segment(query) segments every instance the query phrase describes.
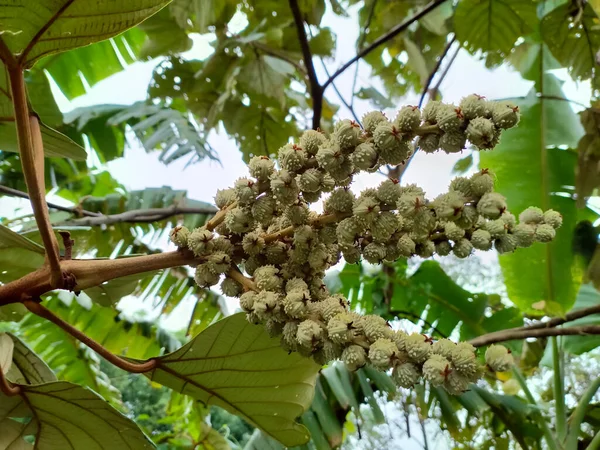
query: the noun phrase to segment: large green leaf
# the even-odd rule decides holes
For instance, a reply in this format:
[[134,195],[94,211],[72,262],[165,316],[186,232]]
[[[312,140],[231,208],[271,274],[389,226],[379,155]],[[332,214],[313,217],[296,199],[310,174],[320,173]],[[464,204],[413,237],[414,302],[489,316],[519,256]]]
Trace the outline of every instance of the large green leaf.
[[2,6],[3,14],[0,20],[0,28],[3,32],[2,38],[10,49],[24,65],[30,67],[39,59],[44,56],[84,46],[113,37],[139,23],[159,10],[168,3],[168,0],[132,0],[126,3],[114,0],[101,0],[93,2],[82,0],[41,0],[34,2],[26,0],[14,0]]
[[[574,174],[577,157],[573,151],[561,149],[557,146],[575,146],[582,133],[582,128],[576,115],[567,102],[539,97],[534,88],[526,98],[516,101],[521,110],[521,122],[517,128],[507,131],[494,151],[481,153],[479,166],[491,169],[497,176],[496,189],[507,197],[509,208],[516,214],[530,206],[536,206],[546,209],[552,208],[562,213],[564,221],[555,241],[549,244],[538,244],[511,254],[501,255],[500,260],[510,299],[524,311],[536,313],[531,305],[542,300],[557,302],[567,311],[573,303],[582,277],[571,250],[571,238],[576,222],[576,207],[568,192],[568,186],[574,186]],[[545,74],[542,83],[538,83],[538,89],[546,96],[563,97],[559,82],[553,75]]]
[[311,405],[316,378],[319,367],[311,360],[294,353],[288,355],[280,346],[278,339],[269,337],[263,327],[247,323],[244,314],[236,314],[220,321],[208,328],[176,352],[157,358],[157,367],[146,375],[152,380],[199,400],[206,404],[220,406],[252,423],[287,446],[299,445],[309,440],[308,430],[294,421]]
[[[163,331],[147,322],[132,322],[121,319],[118,312],[110,308],[103,308],[93,304],[89,310],[73,301],[69,306],[55,297],[44,303],[52,312],[77,328],[112,352],[138,358],[146,358],[159,355],[164,347],[169,352],[180,345]],[[116,405],[120,404],[120,395],[112,385],[109,378],[100,369],[100,360],[97,355],[60,328],[42,318],[30,314],[20,324],[18,334],[44,359],[60,378],[75,383],[90,387]]]
[[10,334],[6,335],[13,343],[12,365],[5,375],[11,382],[21,384],[44,384],[42,383],[57,381],[56,376],[45,362],[37,355],[22,341],[17,336]]
[[[41,129],[45,155],[49,157],[63,157],[78,160],[85,160],[87,155],[84,149],[66,136],[55,130],[47,125],[57,126],[62,124],[62,116],[53,97],[48,80],[43,72],[38,72],[26,77],[27,89],[32,109],[38,113],[43,123]],[[19,152],[14,118],[14,114],[10,91],[9,79],[4,64],[0,61],[0,150],[14,152]]]
[[141,48],[146,37],[145,33],[138,28],[133,28],[113,38],[58,54],[54,54],[41,59],[32,71],[36,73],[46,71],[62,92],[69,100],[85,94],[87,90],[87,86],[92,87],[104,79],[124,69],[125,65],[132,63],[140,57]]
[[499,65],[503,58],[509,54],[518,38],[527,34],[535,28],[538,22],[535,2],[518,0],[460,0],[454,15],[454,27],[457,38],[466,49],[473,53],[480,51],[488,53],[488,61]]
[[[54,450],[59,449],[69,450],[90,449],[100,450],[129,449],[150,449],[155,447],[133,421],[129,419],[110,406],[105,400],[89,389],[66,382],[60,381],[37,385],[20,385],[20,392],[19,396],[7,397],[0,394],[0,447],[11,450],[24,449]],[[28,441],[35,439],[35,447]]]
[[185,26],[180,28],[177,21],[171,16],[169,8],[165,8],[138,26],[147,34],[147,38],[143,44],[140,54],[141,58],[150,58],[165,55],[181,53],[191,49],[193,42],[188,36],[185,30]]
[[454,282],[444,271],[436,261],[424,261],[412,276],[407,275],[406,260],[400,260],[386,270],[373,275],[367,275],[359,265],[347,264],[338,276],[341,283],[341,292],[345,294],[353,306],[368,313],[379,315],[389,320],[396,318],[404,318],[418,324],[423,321],[422,332],[437,337],[448,337],[456,330],[461,330],[459,335],[462,340],[467,340],[479,335],[509,327],[522,325],[522,317],[516,308],[506,307],[491,309],[496,302],[494,296],[467,291]]
[[16,247],[31,251],[37,253],[41,254],[45,254],[44,248],[38,244],[22,235],[13,231],[9,228],[2,225],[0,225],[0,248],[12,248]]
[[597,69],[597,59],[596,54],[600,47],[600,33],[598,29],[598,17],[591,6],[585,2],[580,10],[577,2],[569,2],[555,9],[545,16],[541,23],[541,29],[542,37],[552,53],[563,66],[568,68],[574,79],[586,79],[592,77]]

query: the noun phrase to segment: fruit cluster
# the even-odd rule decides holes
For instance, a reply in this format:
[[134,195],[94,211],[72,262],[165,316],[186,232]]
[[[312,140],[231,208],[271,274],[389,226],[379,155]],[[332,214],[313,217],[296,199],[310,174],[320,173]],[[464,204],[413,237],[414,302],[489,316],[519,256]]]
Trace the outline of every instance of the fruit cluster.
[[[412,106],[403,107],[392,122],[379,112],[367,113],[363,119],[363,128],[348,119],[338,122],[330,135],[314,130],[305,132],[297,143],[286,144],[279,150],[278,164],[266,157],[254,157],[249,164],[250,177],[238,179],[232,188],[218,191],[214,200],[221,211],[205,226],[192,231],[178,226],[171,232],[171,239],[179,248],[191,250],[197,258],[195,281],[204,288],[220,283],[224,295],[237,297],[250,322],[263,324],[272,336],[279,336],[283,348],[311,357],[320,364],[341,358],[352,370],[369,363],[381,370],[393,369],[393,376],[399,385],[409,387],[423,379],[434,385],[443,385],[450,393],[459,394],[483,374],[472,345],[441,340],[435,342],[426,336],[395,331],[380,317],[352,312],[344,296],[330,293],[323,282],[325,271],[343,257],[347,263],[392,261],[402,257],[453,254],[461,258],[469,256],[474,249],[507,252],[539,242],[550,242],[563,221],[559,213],[531,207],[520,214],[519,221],[508,211],[505,198],[494,191],[494,175],[485,169],[469,178],[455,178],[447,192],[430,201],[417,185],[402,186],[395,180],[387,179],[375,189],[366,189],[357,196],[349,189],[353,176],[360,171],[374,172],[383,164],[403,164],[414,150],[414,143],[426,152],[463,150],[467,140],[480,149],[491,149],[498,143],[502,130],[517,125],[519,118],[518,108],[508,103],[489,101],[472,94],[461,101],[460,106],[431,102],[422,111]],[[486,365],[493,370],[508,370],[512,357],[503,346],[491,346],[486,353]],[[325,194],[324,213],[319,216],[308,208]]]

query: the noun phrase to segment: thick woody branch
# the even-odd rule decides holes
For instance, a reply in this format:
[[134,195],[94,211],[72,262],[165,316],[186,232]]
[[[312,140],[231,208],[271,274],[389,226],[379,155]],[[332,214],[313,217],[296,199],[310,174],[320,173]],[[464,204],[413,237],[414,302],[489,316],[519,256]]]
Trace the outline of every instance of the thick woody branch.
[[[62,268],[73,279],[73,285],[69,287],[76,292],[99,285],[110,280],[131,275],[174,267],[193,264],[198,261],[190,250],[179,250],[171,252],[109,260],[62,260]],[[50,270],[46,265],[39,269],[15,281],[0,286],[0,305],[15,303],[38,298],[43,294],[55,289],[50,280]]]
[[394,27],[387,33],[377,39],[372,43],[358,52],[356,56],[351,59],[330,76],[328,80],[323,84],[322,89],[323,91],[340,75],[347,69],[359,60],[367,55],[377,48],[395,37],[407,29],[411,25],[445,2],[447,0],[436,0],[428,6],[418,13],[404,22]]
[[153,370],[157,364],[157,360],[151,359],[143,363],[134,363],[126,360],[112,353],[100,344],[90,338],[82,332],[65,321],[36,301],[29,300],[22,302],[30,312],[51,322],[58,326],[66,332],[93,350],[112,364],[121,369],[131,373],[144,373]]
[[314,130],[319,129],[322,112],[323,90],[318,81],[309,44],[308,37],[305,29],[304,20],[297,0],[289,0],[290,7],[294,20],[303,56],[304,64],[306,68],[310,84],[311,95],[313,103],[313,115],[312,126]]
[[23,168],[23,172],[28,189],[31,203],[36,221],[46,252],[47,260],[51,270],[52,286],[61,288],[63,284],[60,262],[58,242],[51,226],[45,196],[44,169],[44,160],[43,145],[39,120],[36,116],[30,114],[28,108],[26,90],[23,71],[19,66],[8,69],[17,131],[19,150]]
[[489,334],[483,335],[469,341],[472,346],[479,347],[496,343],[514,340],[518,340],[535,337],[536,338],[554,336],[577,335],[585,336],[586,335],[596,335],[600,334],[600,325],[585,326],[564,328],[552,328],[530,329],[515,330],[511,329]]

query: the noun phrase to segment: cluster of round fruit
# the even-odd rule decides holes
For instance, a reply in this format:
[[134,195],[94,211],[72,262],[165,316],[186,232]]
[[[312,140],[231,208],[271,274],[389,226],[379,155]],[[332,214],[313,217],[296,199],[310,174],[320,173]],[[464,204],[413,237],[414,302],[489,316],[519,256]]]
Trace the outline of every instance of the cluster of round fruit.
[[[486,169],[472,176],[453,180],[447,192],[430,201],[417,185],[402,186],[395,180],[385,180],[375,189],[366,189],[356,197],[349,188],[353,176],[361,170],[375,171],[383,164],[401,164],[411,155],[414,139],[424,151],[458,151],[464,147],[466,139],[482,150],[497,145],[502,130],[516,125],[519,119],[518,108],[506,103],[491,102],[475,95],[464,98],[459,106],[431,102],[422,110],[409,106],[401,109],[393,122],[379,112],[367,113],[363,119],[364,128],[349,120],[340,121],[329,136],[320,131],[306,131],[297,144],[287,144],[279,150],[278,164],[266,157],[254,157],[249,164],[250,178],[237,179],[233,188],[218,191],[214,200],[221,211],[203,227],[191,231],[181,226],[172,230],[171,239],[178,247],[194,252],[196,266],[195,279],[199,286],[209,287],[220,283],[224,295],[237,297],[250,322],[263,324],[272,336],[279,336],[283,348],[311,357],[320,365],[339,358],[354,370],[368,363],[382,370],[391,369],[398,384],[407,388],[422,379],[458,394],[483,374],[473,347],[465,343],[455,344],[447,340],[433,341],[426,336],[395,331],[380,317],[352,312],[344,296],[329,292],[323,281],[326,270],[344,257],[347,263],[392,261],[402,257],[453,254],[464,259],[475,249],[508,251],[553,239],[562,219],[558,212],[527,208],[517,219],[508,211],[504,196],[494,192],[494,176]],[[486,365],[493,370],[508,370],[512,357],[503,346],[491,346],[486,353]],[[318,215],[308,207],[325,193],[324,214]]]

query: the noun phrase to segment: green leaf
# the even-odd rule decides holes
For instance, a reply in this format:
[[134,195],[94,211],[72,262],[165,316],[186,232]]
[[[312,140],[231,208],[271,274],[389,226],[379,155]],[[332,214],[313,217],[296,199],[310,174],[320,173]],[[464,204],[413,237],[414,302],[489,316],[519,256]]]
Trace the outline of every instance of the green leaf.
[[416,43],[406,37],[404,40],[404,47],[408,55],[408,63],[412,68],[419,76],[421,85],[425,85],[426,82],[429,76],[429,70],[427,66],[427,63],[419,47]]
[[31,385],[57,381],[56,376],[45,362],[37,355],[22,341],[17,336],[10,334],[5,334],[12,340],[14,347],[12,358],[12,365],[9,371],[5,371],[7,379],[14,383]]
[[104,307],[113,306],[123,298],[135,291],[141,279],[142,279],[156,272],[145,272],[124,277],[117,278],[84,291],[93,301]]
[[527,34],[533,30],[538,22],[535,2],[518,0],[461,0],[456,8],[454,16],[454,27],[457,39],[468,50],[473,54],[480,50],[488,54],[488,63],[500,64],[503,58],[509,54],[518,38]]
[[[596,348],[600,345],[600,336],[594,335],[582,335],[580,336],[563,336],[561,339],[562,349],[571,354],[579,355],[590,351]],[[592,284],[583,284],[578,292],[576,300],[570,312],[575,311],[579,309],[591,307],[600,304],[600,292],[597,291]],[[600,314],[596,314],[587,316],[565,324],[564,327],[570,327],[592,325],[600,325]],[[548,367],[552,367],[552,350],[549,344],[545,350],[543,358],[540,364]]]
[[[58,109],[49,85],[48,81],[42,71],[36,75],[28,76],[26,81],[30,101],[33,110],[38,112],[42,121],[41,133],[44,146],[44,152],[47,157],[61,157],[84,161],[87,157],[86,150],[66,136],[48,126],[46,122],[56,126],[62,124],[62,115]],[[9,82],[4,64],[0,61],[0,148],[4,151],[15,152],[19,151]]]
[[2,37],[11,52],[26,66],[30,67],[39,59],[44,56],[84,46],[113,37],[139,23],[159,10],[168,3],[168,0],[137,0],[134,4],[102,0],[91,3],[84,0],[40,0],[33,3],[26,0],[16,0],[3,7],[4,14],[0,21],[0,28],[4,31]]
[[[397,280],[401,284],[394,290],[394,294],[391,300],[391,312],[402,317],[402,313],[409,313],[413,316],[419,317],[432,324],[437,321],[435,328],[445,336],[449,336],[460,323],[460,339],[468,339],[485,333],[482,323],[484,310],[487,305],[487,296],[483,294],[475,294],[465,290],[456,284],[435,261],[424,261],[415,274],[406,280]],[[427,333],[432,332],[426,324],[423,331]]]
[[27,312],[27,310],[22,303],[14,303],[12,304],[0,306],[0,322],[18,322],[24,317]]
[[13,356],[14,343],[10,336],[5,333],[0,333],[0,369],[5,375],[11,369]]
[[169,7],[171,13],[181,28],[187,28],[189,19],[192,22],[194,31],[204,34],[211,31],[209,27],[214,26],[220,29],[226,25],[236,11],[237,2],[229,0],[174,0]]
[[0,224],[0,248],[13,248],[15,247],[25,249],[37,253],[44,255],[45,251],[43,247],[18,233],[11,230],[11,229]]
[[378,424],[385,423],[385,417],[379,406],[375,397],[374,392],[369,382],[366,377],[365,373],[361,370],[359,370],[356,375],[357,375],[361,389],[371,409],[373,416],[374,422]]
[[335,412],[330,406],[328,399],[325,394],[321,381],[317,379],[317,383],[311,409],[316,414],[322,430],[329,444],[333,448],[337,448],[343,443],[343,431]]
[[600,34],[598,30],[598,17],[590,5],[583,2],[583,9],[579,9],[576,3],[566,3],[552,11],[543,18],[541,24],[541,35],[550,50],[563,67],[567,67],[573,78],[577,80],[582,80],[595,76],[597,63],[596,54],[600,46]]
[[8,397],[0,394],[0,427],[3,431],[0,435],[0,444],[13,442],[15,446],[10,448],[34,448],[23,439],[29,436],[35,436],[35,449],[43,450],[62,449],[68,450],[85,449],[101,449],[112,450],[120,448],[136,449],[150,449],[155,447],[133,421],[124,416],[108,404],[105,400],[89,389],[66,382],[61,381],[38,385],[19,385],[21,391],[18,396]]
[[294,67],[289,63],[277,58],[267,55],[262,55],[253,59],[241,68],[238,81],[239,86],[247,92],[247,93],[257,95],[261,98],[271,98],[277,100],[282,107],[285,103],[285,93],[284,88],[291,75],[294,71]]
[[188,36],[184,28],[180,27],[175,19],[170,13],[169,8],[164,8],[159,12],[140,24],[139,28],[147,34],[147,38],[142,47],[140,53],[140,58],[153,58],[162,55],[178,54],[192,49],[193,42]]
[[248,162],[252,157],[261,155],[270,156],[276,154],[279,148],[289,141],[290,137],[297,137],[299,131],[295,120],[285,120],[289,113],[278,108],[265,107],[254,103],[247,107],[241,103],[232,101],[227,103],[224,108],[222,118],[226,131],[235,138],[240,147],[244,161]]
[[[509,207],[513,213],[518,214],[529,206],[537,206],[545,210],[550,208],[559,211],[563,216],[563,226],[558,230],[556,240],[549,244],[534,244],[531,248],[520,249],[512,254],[500,255],[500,261],[509,297],[522,311],[537,313],[531,306],[541,300],[558,302],[567,311],[573,304],[582,276],[571,249],[571,240],[577,219],[575,203],[568,195],[560,195],[566,191],[565,186],[575,186],[574,174],[577,157],[571,150],[562,150],[557,146],[575,146],[583,131],[577,116],[567,102],[540,98],[534,88],[525,99],[516,101],[521,110],[521,121],[518,127],[507,131],[494,151],[480,153],[480,167],[489,169],[497,175],[496,190],[506,196]],[[541,89],[544,95],[563,97],[559,82],[553,75],[545,74]]]
[[63,94],[70,100],[85,94],[88,86],[93,87],[99,82],[114,74],[123,70],[126,64],[130,64],[138,60],[146,34],[138,28],[133,28],[113,38],[90,45],[65,52],[51,55],[42,59],[35,65],[33,72],[47,73],[57,85]]
[[295,353],[288,355],[280,346],[278,339],[269,337],[263,327],[249,324],[243,314],[236,314],[220,321],[208,328],[187,344],[175,352],[156,359],[157,367],[146,375],[152,380],[201,401],[206,404],[219,406],[247,420],[287,446],[301,445],[309,440],[308,431],[294,420],[310,406],[319,367],[314,362]]
[[309,41],[311,52],[313,55],[326,57],[333,56],[336,46],[336,36],[329,27],[321,27],[318,33],[313,36]]
[[373,87],[366,88],[361,88],[358,92],[356,97],[367,100],[371,100],[375,106],[381,109],[391,108],[395,106],[388,96],[386,96]]
[[472,166],[474,161],[473,160],[473,155],[471,152],[470,154],[463,158],[457,161],[453,167],[452,172],[454,174],[463,174],[467,172]]

